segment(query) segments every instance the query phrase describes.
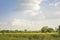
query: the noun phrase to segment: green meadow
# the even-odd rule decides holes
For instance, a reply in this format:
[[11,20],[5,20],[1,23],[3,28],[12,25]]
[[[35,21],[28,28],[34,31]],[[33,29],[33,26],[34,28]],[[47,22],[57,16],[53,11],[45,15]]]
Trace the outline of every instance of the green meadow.
[[0,34],[0,40],[60,40],[60,34],[50,34],[42,33],[44,34],[40,33],[9,33],[11,34],[7,33],[3,33],[5,34]]

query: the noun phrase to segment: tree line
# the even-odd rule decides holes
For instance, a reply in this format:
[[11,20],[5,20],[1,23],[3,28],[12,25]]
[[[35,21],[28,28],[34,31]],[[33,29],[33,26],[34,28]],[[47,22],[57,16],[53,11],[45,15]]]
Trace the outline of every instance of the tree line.
[[47,26],[42,27],[41,30],[35,31],[28,31],[26,28],[24,31],[20,30],[0,30],[0,33],[41,33],[39,32],[44,33],[50,32],[48,33],[57,32],[60,34],[60,26],[59,24],[58,28],[54,29],[55,28],[50,28]]

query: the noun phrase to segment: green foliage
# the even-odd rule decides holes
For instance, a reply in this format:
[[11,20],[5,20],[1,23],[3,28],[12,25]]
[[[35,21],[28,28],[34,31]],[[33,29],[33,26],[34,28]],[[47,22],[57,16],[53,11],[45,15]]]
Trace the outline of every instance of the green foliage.
[[59,26],[58,32],[60,35],[60,24]]
[[27,29],[25,29],[24,32],[27,32]]
[[47,32],[51,32],[49,33],[54,32],[54,29],[53,28],[49,28],[48,27]]
[[41,33],[42,32],[46,33],[48,28],[48,26],[45,26],[41,29]]
[[41,32],[46,33],[47,32],[52,33],[50,32],[54,32],[56,31],[52,28],[48,28],[48,26],[44,26],[41,30]]

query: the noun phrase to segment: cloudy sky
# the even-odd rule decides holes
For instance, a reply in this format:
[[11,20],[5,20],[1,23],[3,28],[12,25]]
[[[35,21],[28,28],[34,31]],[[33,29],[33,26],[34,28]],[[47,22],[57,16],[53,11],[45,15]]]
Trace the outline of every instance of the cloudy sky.
[[54,28],[54,27],[58,27],[59,24],[60,26],[60,0],[0,0],[0,29],[9,30],[17,30],[15,29],[22,30],[26,29],[29,30],[39,30],[44,26],[48,26]]

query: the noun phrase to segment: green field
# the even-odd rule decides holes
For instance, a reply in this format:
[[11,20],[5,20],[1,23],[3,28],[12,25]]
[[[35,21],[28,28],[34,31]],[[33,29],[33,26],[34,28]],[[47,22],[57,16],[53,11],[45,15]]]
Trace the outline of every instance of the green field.
[[55,34],[51,33],[52,34],[46,33],[3,33],[5,34],[0,34],[0,40],[60,40],[60,34],[56,34],[55,32]]

